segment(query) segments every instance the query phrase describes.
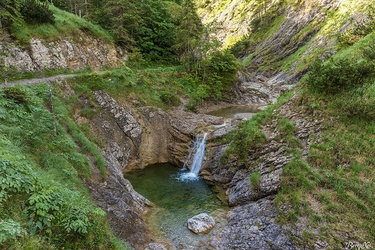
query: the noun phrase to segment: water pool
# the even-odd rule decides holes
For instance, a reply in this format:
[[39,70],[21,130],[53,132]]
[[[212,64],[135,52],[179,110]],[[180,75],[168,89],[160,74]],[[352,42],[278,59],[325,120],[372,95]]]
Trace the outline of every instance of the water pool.
[[156,234],[160,238],[170,241],[170,244],[175,247],[182,247],[185,249],[195,249],[201,241],[210,235],[197,235],[191,232],[187,227],[187,220],[193,216],[204,212],[210,214],[214,217],[218,224],[214,230],[218,230],[221,221],[223,220],[222,215],[225,211],[226,207],[218,197],[219,191],[214,191],[212,186],[209,185],[201,179],[185,182],[179,180],[179,176],[184,172],[177,167],[171,164],[158,164],[149,166],[142,170],[133,171],[125,174],[125,178],[129,179],[135,190],[147,198],[157,206],[152,208],[147,218],[147,222]]

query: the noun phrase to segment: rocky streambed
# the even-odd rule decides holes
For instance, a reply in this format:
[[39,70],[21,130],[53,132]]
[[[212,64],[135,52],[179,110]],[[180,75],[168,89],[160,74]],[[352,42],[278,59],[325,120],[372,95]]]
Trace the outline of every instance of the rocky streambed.
[[[169,112],[153,107],[135,107],[128,103],[119,103],[105,92],[97,91],[93,93],[97,103],[97,114],[89,120],[76,114],[76,121],[89,124],[92,130],[102,141],[104,145],[102,152],[107,164],[108,176],[103,179],[98,170],[94,169],[92,178],[86,181],[93,199],[106,213],[112,228],[115,233],[131,244],[134,249],[188,249],[188,245],[184,244],[169,243],[154,232],[146,222],[146,215],[158,208],[157,201],[151,201],[136,192],[123,174],[159,163],[168,163],[182,167],[193,143],[195,136],[207,133],[206,155],[201,170],[201,177],[212,184],[225,189],[227,193],[222,198],[231,206],[225,211],[213,212],[217,224],[212,231],[200,237],[192,249],[296,249],[288,236],[292,232],[299,232],[277,224],[278,213],[274,204],[275,194],[280,190],[283,168],[291,159],[288,142],[277,128],[277,120],[272,120],[262,128],[267,137],[265,143],[258,148],[249,150],[247,166],[234,159],[224,165],[219,163],[220,156],[228,146],[217,140],[236,128],[238,122],[247,117],[228,118],[210,115],[187,112],[180,108]],[[310,135],[315,134],[314,138],[319,138],[320,122],[300,111],[292,110],[293,97],[290,101],[274,111],[279,116],[289,120],[296,128],[295,136],[300,140],[301,152],[306,156],[312,142]],[[255,172],[260,172],[259,188],[251,187],[250,176]],[[83,97],[81,101],[83,105],[90,102]],[[74,95],[71,89],[64,94]],[[264,102],[252,104],[264,105]],[[237,103],[243,103],[239,99]]]

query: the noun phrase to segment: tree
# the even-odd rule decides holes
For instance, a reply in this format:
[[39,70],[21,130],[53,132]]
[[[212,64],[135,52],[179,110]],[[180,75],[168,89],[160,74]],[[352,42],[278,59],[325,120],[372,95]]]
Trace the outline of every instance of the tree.
[[23,3],[19,0],[0,0],[0,28],[4,28],[2,27],[8,28],[13,24],[22,22],[22,18],[20,13],[21,3]]
[[135,43],[134,36],[135,31],[139,28],[139,23],[142,19],[140,15],[140,10],[137,5],[137,1],[133,0],[108,0],[104,7],[105,11],[108,15],[107,19],[108,23],[102,23],[102,25],[110,30],[114,36],[118,44],[125,45],[132,45]]
[[173,20],[169,11],[162,0],[144,0],[140,1],[134,0],[108,0],[104,7],[107,17],[102,20],[106,23],[100,23],[105,27],[111,30],[118,44],[138,47],[145,56],[152,60],[158,60],[164,58],[170,58],[172,53],[171,47],[173,46],[175,39],[175,27]]
[[197,62],[198,54],[197,48],[201,37],[203,32],[203,26],[199,17],[198,17],[194,3],[190,0],[185,0],[182,5],[183,9],[180,19],[180,21],[177,25],[176,36],[177,34],[176,43],[173,47],[175,50],[181,61],[186,62],[189,72],[193,67],[193,65]]
[[49,3],[47,2],[40,2],[37,0],[24,0],[24,1],[20,10],[20,11],[26,22],[31,23],[52,23],[54,22],[54,18],[53,13],[49,8]]
[[172,54],[172,49],[170,48],[174,45],[176,36],[175,31],[175,26],[171,15],[169,11],[166,7],[163,1],[159,0],[147,0],[141,2],[141,6],[142,20],[141,26],[135,34],[135,38],[139,47],[143,53],[147,54],[151,60],[154,60],[170,58]]

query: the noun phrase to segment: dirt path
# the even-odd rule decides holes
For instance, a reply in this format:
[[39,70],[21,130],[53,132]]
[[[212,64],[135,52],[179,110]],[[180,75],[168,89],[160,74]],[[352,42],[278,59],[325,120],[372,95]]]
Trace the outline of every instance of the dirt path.
[[62,80],[69,78],[72,78],[78,75],[76,74],[61,74],[63,75],[59,75],[48,77],[38,78],[19,80],[5,83],[5,81],[2,81],[4,82],[0,84],[0,88],[9,87],[17,85],[25,85],[29,86],[38,84],[43,83],[48,83],[53,81]]

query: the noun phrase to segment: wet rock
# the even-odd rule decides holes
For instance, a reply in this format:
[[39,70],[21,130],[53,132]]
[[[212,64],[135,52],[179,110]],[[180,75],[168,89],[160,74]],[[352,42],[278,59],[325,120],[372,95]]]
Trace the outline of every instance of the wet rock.
[[189,219],[188,220],[187,225],[189,229],[190,230],[197,234],[204,234],[210,232],[213,228],[215,226],[215,222],[213,218],[207,214],[206,213],[202,213],[200,214],[195,216]]

